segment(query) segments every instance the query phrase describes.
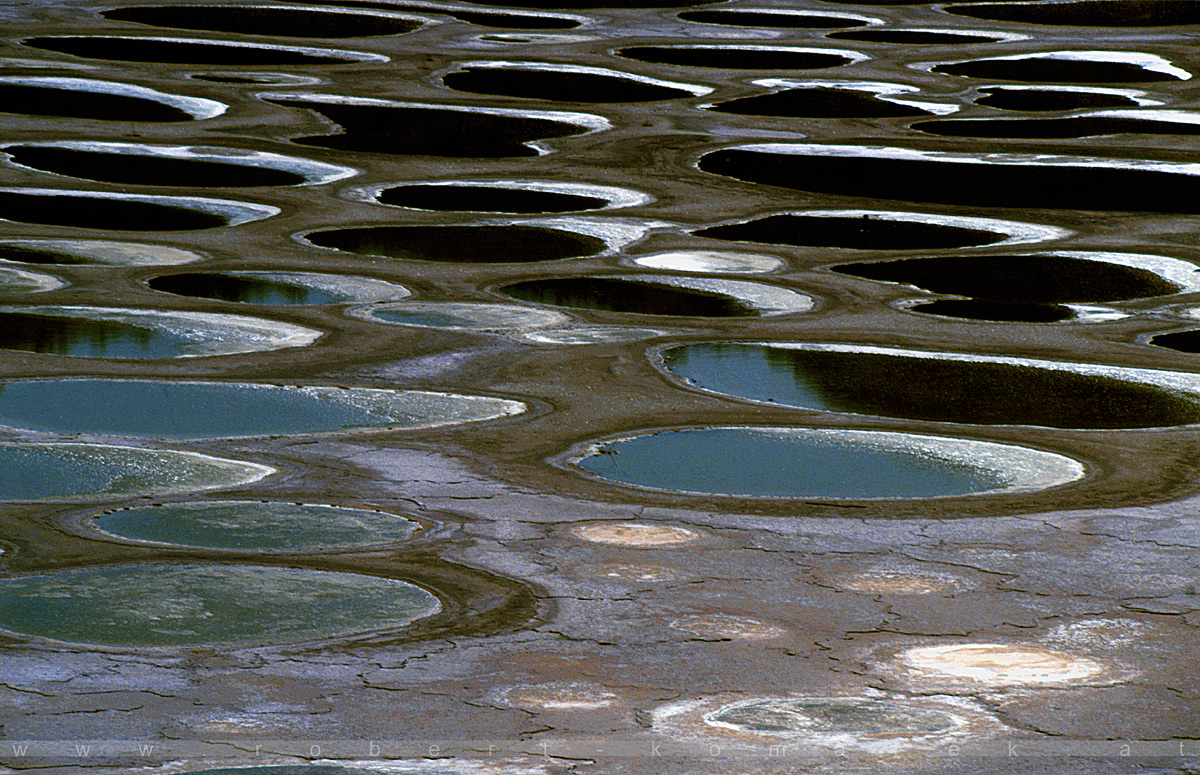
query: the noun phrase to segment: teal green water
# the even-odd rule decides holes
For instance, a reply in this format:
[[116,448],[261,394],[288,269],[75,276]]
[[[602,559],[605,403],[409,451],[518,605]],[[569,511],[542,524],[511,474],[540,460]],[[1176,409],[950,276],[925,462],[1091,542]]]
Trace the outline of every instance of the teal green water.
[[847,438],[796,435],[756,428],[713,428],[662,432],[602,444],[599,452],[577,462],[580,467],[603,478],[643,487],[698,493],[758,497],[834,498],[913,498],[961,495],[1003,488],[1011,482],[1003,473],[908,449],[888,448]]
[[14,501],[107,494],[138,495],[189,491],[236,485],[256,481],[271,470],[254,464],[181,452],[87,444],[0,444],[0,501]]
[[357,574],[245,565],[142,565],[61,572],[0,579],[0,628],[17,633],[63,641],[115,646],[174,646],[297,642],[340,638],[400,628],[441,609],[437,598],[420,587],[401,581]]
[[81,379],[0,383],[0,425],[57,433],[93,433],[171,439],[206,438],[328,432],[365,428],[415,427],[483,419],[513,413],[518,405],[499,399],[418,392],[232,383]]
[[120,510],[94,518],[94,526],[108,533],[125,538],[177,545],[221,549],[276,552],[320,552],[401,541],[412,536],[420,527],[418,523],[400,516],[382,512],[325,505],[246,501],[182,503]]

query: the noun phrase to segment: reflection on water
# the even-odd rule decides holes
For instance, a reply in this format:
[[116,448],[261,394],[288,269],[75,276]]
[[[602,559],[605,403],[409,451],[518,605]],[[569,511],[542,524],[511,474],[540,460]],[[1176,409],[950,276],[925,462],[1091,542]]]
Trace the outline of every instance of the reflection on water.
[[607,199],[555,191],[480,185],[451,185],[411,184],[387,188],[379,194],[378,201],[382,204],[428,210],[516,213],[558,213],[602,208],[610,203]]
[[464,92],[571,102],[610,103],[652,101],[694,96],[690,90],[613,75],[583,72],[566,72],[547,69],[487,67],[465,67],[460,71],[445,75],[442,82],[449,88]]
[[497,226],[415,226],[371,227],[337,229],[308,233],[305,238],[314,245],[360,254],[421,261],[475,263],[524,263],[594,255],[609,247],[604,240],[586,234],[554,228],[517,225]]
[[337,134],[296,138],[291,141],[299,144],[345,151],[405,155],[422,155],[452,157],[535,157],[540,151],[528,145],[531,141],[578,135],[589,131],[587,126],[530,115],[505,114],[449,107],[343,104],[302,99],[270,98],[267,102],[289,107],[306,108],[322,115],[340,127],[342,131]]
[[132,185],[187,187],[244,187],[297,185],[309,181],[306,176],[292,171],[259,165],[229,163],[210,160],[174,158],[146,153],[122,153],[64,147],[31,146],[9,146],[3,150],[18,164],[35,169],[81,179]]
[[1034,425],[1061,428],[1128,428],[1170,426],[1200,422],[1200,405],[1153,386],[1060,370],[993,363],[876,354],[772,347],[759,344],[703,344],[674,347],[663,352],[661,359],[669,372],[702,388],[749,399],[811,409],[953,423]]
[[248,383],[148,381],[93,379],[67,379],[0,383],[0,425],[60,433],[91,433],[160,438],[206,438],[346,431],[358,429],[427,427],[495,418],[520,413],[524,405],[510,400],[422,391],[402,391],[312,386],[299,387]]
[[717,293],[623,279],[594,277],[580,277],[528,281],[505,286],[500,289],[505,294],[521,300],[577,308],[618,312],[661,315],[723,317],[740,317],[758,315],[759,311],[743,300]]
[[15,350],[78,357],[145,359],[175,358],[184,353],[182,346],[187,339],[159,330],[116,322],[75,317],[56,316],[11,312],[0,312],[0,349]]
[[196,120],[195,116],[180,108],[164,103],[129,95],[38,85],[14,83],[0,83],[0,112],[29,115],[131,122],[174,122]]
[[944,299],[914,305],[907,308],[911,311],[947,317],[975,320],[1006,322],[1047,323],[1058,322],[1075,318],[1076,312],[1064,305],[1041,303],[1030,303],[968,299]]
[[152,278],[146,283],[151,289],[184,296],[215,299],[225,301],[265,305],[315,305],[340,303],[347,300],[345,295],[332,293],[319,288],[250,277],[212,273],[183,273]]
[[693,232],[699,236],[724,240],[802,246],[873,250],[931,249],[966,247],[1002,242],[1012,236],[1004,232],[969,228],[941,223],[872,216],[868,214],[846,216],[779,214],[744,222],[707,228]]
[[844,264],[832,267],[833,271],[858,277],[913,285],[933,292],[974,297],[994,301],[1058,303],[1112,301],[1167,295],[1178,292],[1181,288],[1149,270],[1103,261],[1097,261],[1052,254],[913,258],[884,261]]
[[83,496],[100,497],[107,495],[140,496],[194,491],[253,483],[272,473],[274,469],[256,464],[186,452],[157,450],[92,444],[13,444],[0,444],[0,501],[14,501]]
[[1013,477],[1002,469],[891,443],[868,434],[856,435],[852,432],[736,427],[669,431],[603,443],[595,453],[577,462],[580,467],[603,478],[654,489],[753,497],[852,498],[915,498],[960,495],[1003,489],[1013,484]]

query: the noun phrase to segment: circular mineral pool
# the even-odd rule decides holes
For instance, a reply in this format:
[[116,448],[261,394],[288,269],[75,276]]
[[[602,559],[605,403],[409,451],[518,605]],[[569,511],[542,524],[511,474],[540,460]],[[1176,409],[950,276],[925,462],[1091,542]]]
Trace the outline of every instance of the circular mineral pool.
[[349,310],[349,315],[382,324],[496,333],[528,331],[559,326],[569,322],[569,318],[560,313],[512,304],[496,304],[465,302],[413,302],[405,301],[359,307]]
[[585,445],[581,454],[572,458],[580,468],[604,479],[650,489],[709,495],[776,498],[869,499],[888,498],[922,498],[1034,491],[1068,483],[1084,476],[1084,466],[1068,457],[1012,445],[944,437],[876,431],[744,426],[662,431]]
[[95,518],[91,523],[103,532],[123,538],[164,544],[232,550],[299,553],[335,551],[361,546],[394,543],[411,537],[421,525],[398,515],[376,511],[317,504],[245,501],[180,503],[127,509],[106,513]]
[[837,734],[900,737],[948,732],[964,725],[966,720],[948,712],[910,704],[858,697],[834,698],[812,697],[785,699],[756,698],[726,705],[704,716],[704,721],[711,726],[756,733],[778,735]]
[[274,472],[273,467],[182,451],[155,450],[108,445],[73,443],[0,443],[0,501],[13,501],[105,496],[110,495],[159,495],[238,486],[255,482]]
[[212,382],[183,382],[95,379],[65,379],[0,382],[0,425],[53,433],[93,433],[136,437],[190,439],[433,427],[509,416],[525,410],[521,402],[504,399],[426,391]]
[[98,240],[50,239],[0,239],[0,260],[38,265],[148,266],[185,264],[202,260],[207,256],[199,252],[162,245]]
[[1064,362],[941,353],[852,345],[804,343],[727,343],[681,345],[661,352],[664,369],[691,386],[755,401],[816,410],[978,425],[1024,425],[1060,428],[1136,428],[1184,425],[1200,422],[1200,384],[1187,374]]
[[442,610],[435,595],[408,582],[358,574],[275,567],[236,565],[167,565],[163,564],[86,569],[0,579],[0,628],[16,633],[62,641],[114,646],[150,647],[226,644],[267,644],[345,638],[397,629]]
[[153,290],[194,298],[208,298],[239,303],[273,306],[280,305],[323,305],[349,303],[364,303],[400,299],[411,295],[407,289],[399,285],[370,277],[309,272],[286,272],[235,270],[235,271],[162,275],[148,279],[147,285]]

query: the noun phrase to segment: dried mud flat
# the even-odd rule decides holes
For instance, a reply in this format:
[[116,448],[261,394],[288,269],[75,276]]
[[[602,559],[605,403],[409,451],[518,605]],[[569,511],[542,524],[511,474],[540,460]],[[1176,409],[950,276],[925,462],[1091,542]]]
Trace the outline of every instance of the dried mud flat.
[[[177,773],[239,767],[248,775],[347,775],[354,773],[1196,772],[1200,766],[1200,391],[1196,141],[1197,1],[1098,0],[1019,2],[546,2],[110,3],[33,0],[0,6],[0,622],[0,773]],[[916,470],[932,482],[921,495],[900,487]],[[323,533],[285,520],[329,516]],[[736,440],[717,453],[711,430]]]

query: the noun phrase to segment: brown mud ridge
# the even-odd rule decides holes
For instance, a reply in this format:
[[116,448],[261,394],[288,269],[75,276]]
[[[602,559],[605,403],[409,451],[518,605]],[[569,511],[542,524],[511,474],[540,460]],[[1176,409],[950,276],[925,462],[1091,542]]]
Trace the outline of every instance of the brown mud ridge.
[[[1194,149],[1197,2],[1147,0],[702,2],[687,0],[39,1],[0,7],[0,504],[0,770],[39,775],[213,775],[599,774],[870,772],[921,775],[987,770],[1074,775],[1195,772],[1200,766],[1196,631],[1200,621],[1200,248],[1200,154]],[[299,506],[329,507],[338,540],[323,551],[276,550],[268,517]],[[149,541],[101,531],[98,515],[142,510],[171,515]],[[199,531],[259,535],[260,544],[225,549],[190,540]],[[356,510],[417,526],[402,539],[349,517]],[[196,526],[185,515],[231,502],[229,521]],[[73,746],[88,741],[126,741],[90,759]],[[225,436],[195,431],[196,417],[218,418]],[[413,616],[370,621],[409,604]]]

